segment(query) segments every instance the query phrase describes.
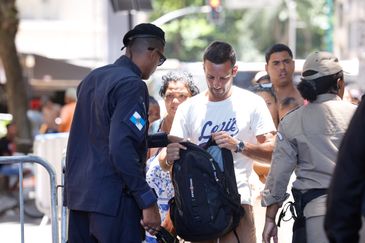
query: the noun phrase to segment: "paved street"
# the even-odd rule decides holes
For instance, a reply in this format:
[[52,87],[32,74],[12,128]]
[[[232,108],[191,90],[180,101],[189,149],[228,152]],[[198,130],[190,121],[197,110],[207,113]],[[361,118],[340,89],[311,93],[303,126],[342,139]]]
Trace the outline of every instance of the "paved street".
[[[21,243],[21,233],[20,235],[21,230],[19,222],[19,213],[17,209],[9,210],[0,216],[0,242],[5,243]],[[52,225],[48,224],[40,227],[41,219],[42,218],[34,219],[25,216],[24,239],[24,243],[52,243],[51,226]]]
[[[0,243],[21,243],[20,232],[19,215],[16,209],[8,212],[6,214],[0,217]],[[49,224],[41,226],[40,227],[41,219],[31,219],[26,216],[25,233],[24,243],[52,243],[51,225]],[[282,225],[279,229],[279,242],[283,243],[287,242],[291,242],[291,229],[293,220],[287,222],[282,222]],[[265,209],[263,208],[259,211],[255,211],[255,221],[257,229],[257,243],[261,242],[261,235],[264,222]]]

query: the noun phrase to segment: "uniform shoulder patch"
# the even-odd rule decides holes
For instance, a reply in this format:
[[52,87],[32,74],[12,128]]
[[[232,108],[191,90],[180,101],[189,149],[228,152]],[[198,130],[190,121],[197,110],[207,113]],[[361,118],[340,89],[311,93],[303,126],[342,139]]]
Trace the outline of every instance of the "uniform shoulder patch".
[[129,119],[137,128],[137,129],[141,131],[146,123],[146,119],[145,121],[138,112],[139,111],[135,111],[130,117]]
[[147,129],[146,130],[147,123],[148,125],[147,119],[147,115],[144,108],[143,104],[137,103],[137,104],[132,107],[131,106],[130,112],[128,112],[123,119],[123,121],[133,132],[138,137],[142,137],[144,136]]

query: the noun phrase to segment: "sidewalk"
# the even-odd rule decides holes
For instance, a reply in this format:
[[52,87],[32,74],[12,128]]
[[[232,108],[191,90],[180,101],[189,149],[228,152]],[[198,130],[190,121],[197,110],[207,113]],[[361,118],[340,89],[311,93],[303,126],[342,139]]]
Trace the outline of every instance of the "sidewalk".
[[[5,212],[4,214],[0,215],[0,242],[9,243],[21,243],[21,226],[19,222],[19,209],[13,209]],[[25,216],[24,235],[24,243],[51,243],[52,241],[51,225],[49,224],[40,227],[41,217],[36,219]]]

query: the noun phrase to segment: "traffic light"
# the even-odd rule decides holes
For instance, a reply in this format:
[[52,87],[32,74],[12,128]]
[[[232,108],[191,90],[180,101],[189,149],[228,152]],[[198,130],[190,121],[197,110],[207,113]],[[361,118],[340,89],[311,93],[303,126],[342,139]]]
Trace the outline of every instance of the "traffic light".
[[211,9],[210,14],[210,20],[217,24],[220,24],[222,21],[222,11],[223,9],[221,0],[208,0],[208,5],[209,5]]

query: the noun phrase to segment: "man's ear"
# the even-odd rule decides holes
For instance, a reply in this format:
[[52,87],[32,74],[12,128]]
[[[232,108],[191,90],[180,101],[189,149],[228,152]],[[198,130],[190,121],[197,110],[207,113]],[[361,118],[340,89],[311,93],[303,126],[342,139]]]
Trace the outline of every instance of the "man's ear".
[[236,64],[232,69],[232,76],[236,76],[236,75],[238,71],[238,67]]
[[339,78],[337,81],[337,88],[340,89],[345,86],[345,84],[344,80]]
[[265,70],[268,74],[268,64],[265,64]]
[[337,81],[337,89],[338,87],[337,93],[341,98],[342,99],[344,95],[345,88],[345,84],[344,80],[339,78]]

